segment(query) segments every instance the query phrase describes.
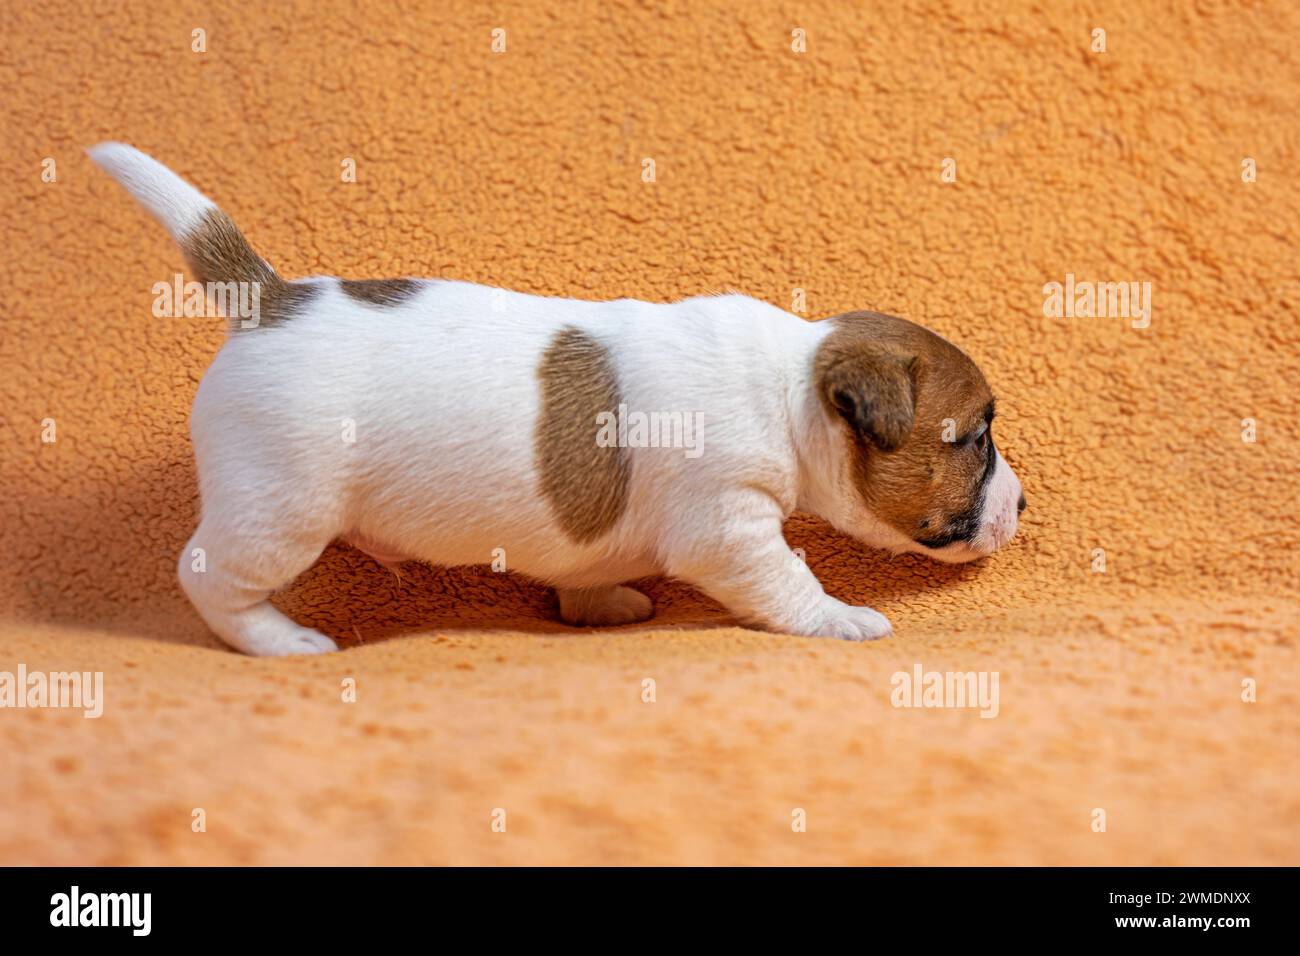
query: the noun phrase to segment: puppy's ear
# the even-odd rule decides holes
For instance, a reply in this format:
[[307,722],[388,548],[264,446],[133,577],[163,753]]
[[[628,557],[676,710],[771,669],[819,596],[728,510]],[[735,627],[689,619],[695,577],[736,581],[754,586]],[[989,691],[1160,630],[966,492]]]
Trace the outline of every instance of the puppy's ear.
[[857,355],[841,358],[822,372],[820,385],[825,399],[831,408],[845,420],[861,439],[887,452],[897,450],[914,427],[915,357],[884,351],[864,350]]

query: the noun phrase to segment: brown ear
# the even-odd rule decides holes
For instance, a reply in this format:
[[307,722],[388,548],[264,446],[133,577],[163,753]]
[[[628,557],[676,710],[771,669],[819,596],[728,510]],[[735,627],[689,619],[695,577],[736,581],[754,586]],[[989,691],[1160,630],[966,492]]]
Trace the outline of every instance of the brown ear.
[[914,382],[916,361],[914,357],[873,350],[840,359],[822,372],[821,391],[831,408],[843,418],[861,439],[887,452],[897,450],[912,430],[914,421]]

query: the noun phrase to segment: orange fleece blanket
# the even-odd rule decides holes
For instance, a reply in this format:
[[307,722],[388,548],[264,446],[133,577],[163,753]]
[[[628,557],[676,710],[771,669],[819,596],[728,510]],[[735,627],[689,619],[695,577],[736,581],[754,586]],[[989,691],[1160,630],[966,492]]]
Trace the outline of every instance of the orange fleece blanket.
[[[1300,864],[1297,457],[1300,319],[1298,141],[1300,8],[1284,2],[924,4],[521,3],[124,3],[108,18],[62,1],[9,7],[0,40],[8,256],[1,259],[0,672],[102,671],[103,716],[65,709],[0,708],[0,863],[873,863]],[[289,614],[341,640],[344,652],[315,659],[249,660],[220,648],[178,591],[173,567],[197,514],[187,409],[223,334],[220,321],[153,317],[151,287],[182,269],[165,233],[80,152],[109,137],[155,154],[214,198],[284,275],[449,276],[543,294],[659,300],[734,288],[816,318],[863,307],[905,315],[954,340],[981,364],[999,397],[999,443],[1023,480],[1030,506],[1014,545],[979,565],[951,567],[870,552],[801,515],[787,529],[831,594],[881,609],[898,635],[864,646],[740,630],[717,606],[677,583],[647,583],[660,611],[652,626],[597,633],[561,627],[544,587],[484,568],[388,570],[341,544],[275,600]],[[923,671],[999,674],[997,717],[961,708],[894,707],[895,674]],[[1045,314],[1044,285],[1074,281],[1150,283],[1151,320]]]

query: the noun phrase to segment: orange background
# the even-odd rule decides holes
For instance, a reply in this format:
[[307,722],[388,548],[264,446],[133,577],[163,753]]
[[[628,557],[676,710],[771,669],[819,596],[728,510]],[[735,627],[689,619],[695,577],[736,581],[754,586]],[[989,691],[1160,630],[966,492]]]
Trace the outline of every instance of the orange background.
[[[0,863],[1300,863],[1297,464],[1300,315],[1298,150],[1300,7],[1279,3],[641,4],[229,3],[8,5],[0,32],[6,256],[0,262],[0,481],[0,668],[103,670],[106,714],[0,709]],[[751,633],[685,587],[657,581],[655,627],[597,634],[560,627],[545,588],[483,569],[404,567],[400,580],[358,552],[337,545],[276,603],[350,648],[322,659],[250,660],[222,650],[179,593],[173,566],[197,514],[187,408],[222,335],[219,320],[153,318],[151,286],[181,270],[181,257],[162,230],[80,152],[107,137],[142,147],[213,196],[284,275],[448,276],[550,295],[661,300],[733,288],[789,308],[794,288],[806,289],[810,319],[863,307],[905,315],[951,338],[980,362],[999,397],[998,437],[1031,502],[1018,541],[989,561],[957,568],[869,552],[802,516],[787,531],[831,593],[888,614],[898,636],[865,646]],[[998,670],[1001,714],[891,708],[890,674],[920,662],[928,670]],[[1135,331],[1124,318],[1045,319],[1043,284],[1078,279],[1152,282],[1153,324]],[[1092,28],[1107,29],[1107,53],[1089,51]],[[339,701],[343,678],[356,678],[358,702]],[[1241,182],[1242,158],[1258,161],[1258,182]],[[807,53],[791,52],[791,29],[807,30]],[[1242,418],[1258,421],[1258,442],[1241,441]],[[1258,681],[1258,703],[1240,701],[1245,677]],[[940,181],[943,158],[957,160],[958,182]],[[357,160],[357,183],[339,181],[345,157]],[[207,833],[191,833],[192,809],[206,810]],[[493,28],[506,28],[506,53],[491,53]],[[207,53],[191,52],[194,28],[207,29]],[[57,443],[40,442],[44,418],[56,419]],[[1107,833],[1091,831],[1093,808],[1107,810]],[[791,832],[794,807],[807,811],[807,833]],[[506,834],[489,828],[496,807],[508,811]],[[657,702],[641,702],[642,679],[656,680]],[[656,160],[657,182],[641,181],[642,159]],[[1093,548],[1106,550],[1106,573],[1092,573]],[[57,182],[41,181],[43,159],[56,160]]]

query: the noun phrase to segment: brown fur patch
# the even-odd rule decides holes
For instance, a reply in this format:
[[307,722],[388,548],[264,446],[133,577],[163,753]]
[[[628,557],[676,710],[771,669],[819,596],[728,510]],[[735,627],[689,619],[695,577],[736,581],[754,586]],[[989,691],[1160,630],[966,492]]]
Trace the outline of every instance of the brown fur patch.
[[371,280],[340,280],[340,286],[343,292],[354,300],[368,304],[383,306],[398,304],[414,295],[422,287],[418,281],[409,279],[373,279]]
[[814,377],[826,408],[846,423],[845,439],[850,445],[856,482],[867,508],[909,538],[937,538],[949,521],[969,510],[980,489],[979,479],[985,463],[974,447],[944,441],[945,419],[952,419],[954,436],[960,438],[978,425],[993,396],[977,365],[955,346],[921,326],[896,317],[869,312],[853,312],[824,320],[833,323],[833,330],[820,345],[814,361]]
[[[222,211],[214,209],[206,213],[202,225],[184,238],[182,249],[198,281],[205,283],[242,283],[258,287],[258,327],[274,326],[293,316],[317,292],[313,286],[285,281],[254,251],[233,221]],[[245,328],[237,316],[229,319],[233,331]]]
[[598,446],[598,413],[617,411],[621,399],[613,365],[603,344],[576,328],[565,328],[556,334],[544,353],[538,371],[541,387],[541,408],[535,435],[535,449],[542,488],[562,529],[576,543],[592,542],[610,530],[626,508],[631,467],[627,448]]

